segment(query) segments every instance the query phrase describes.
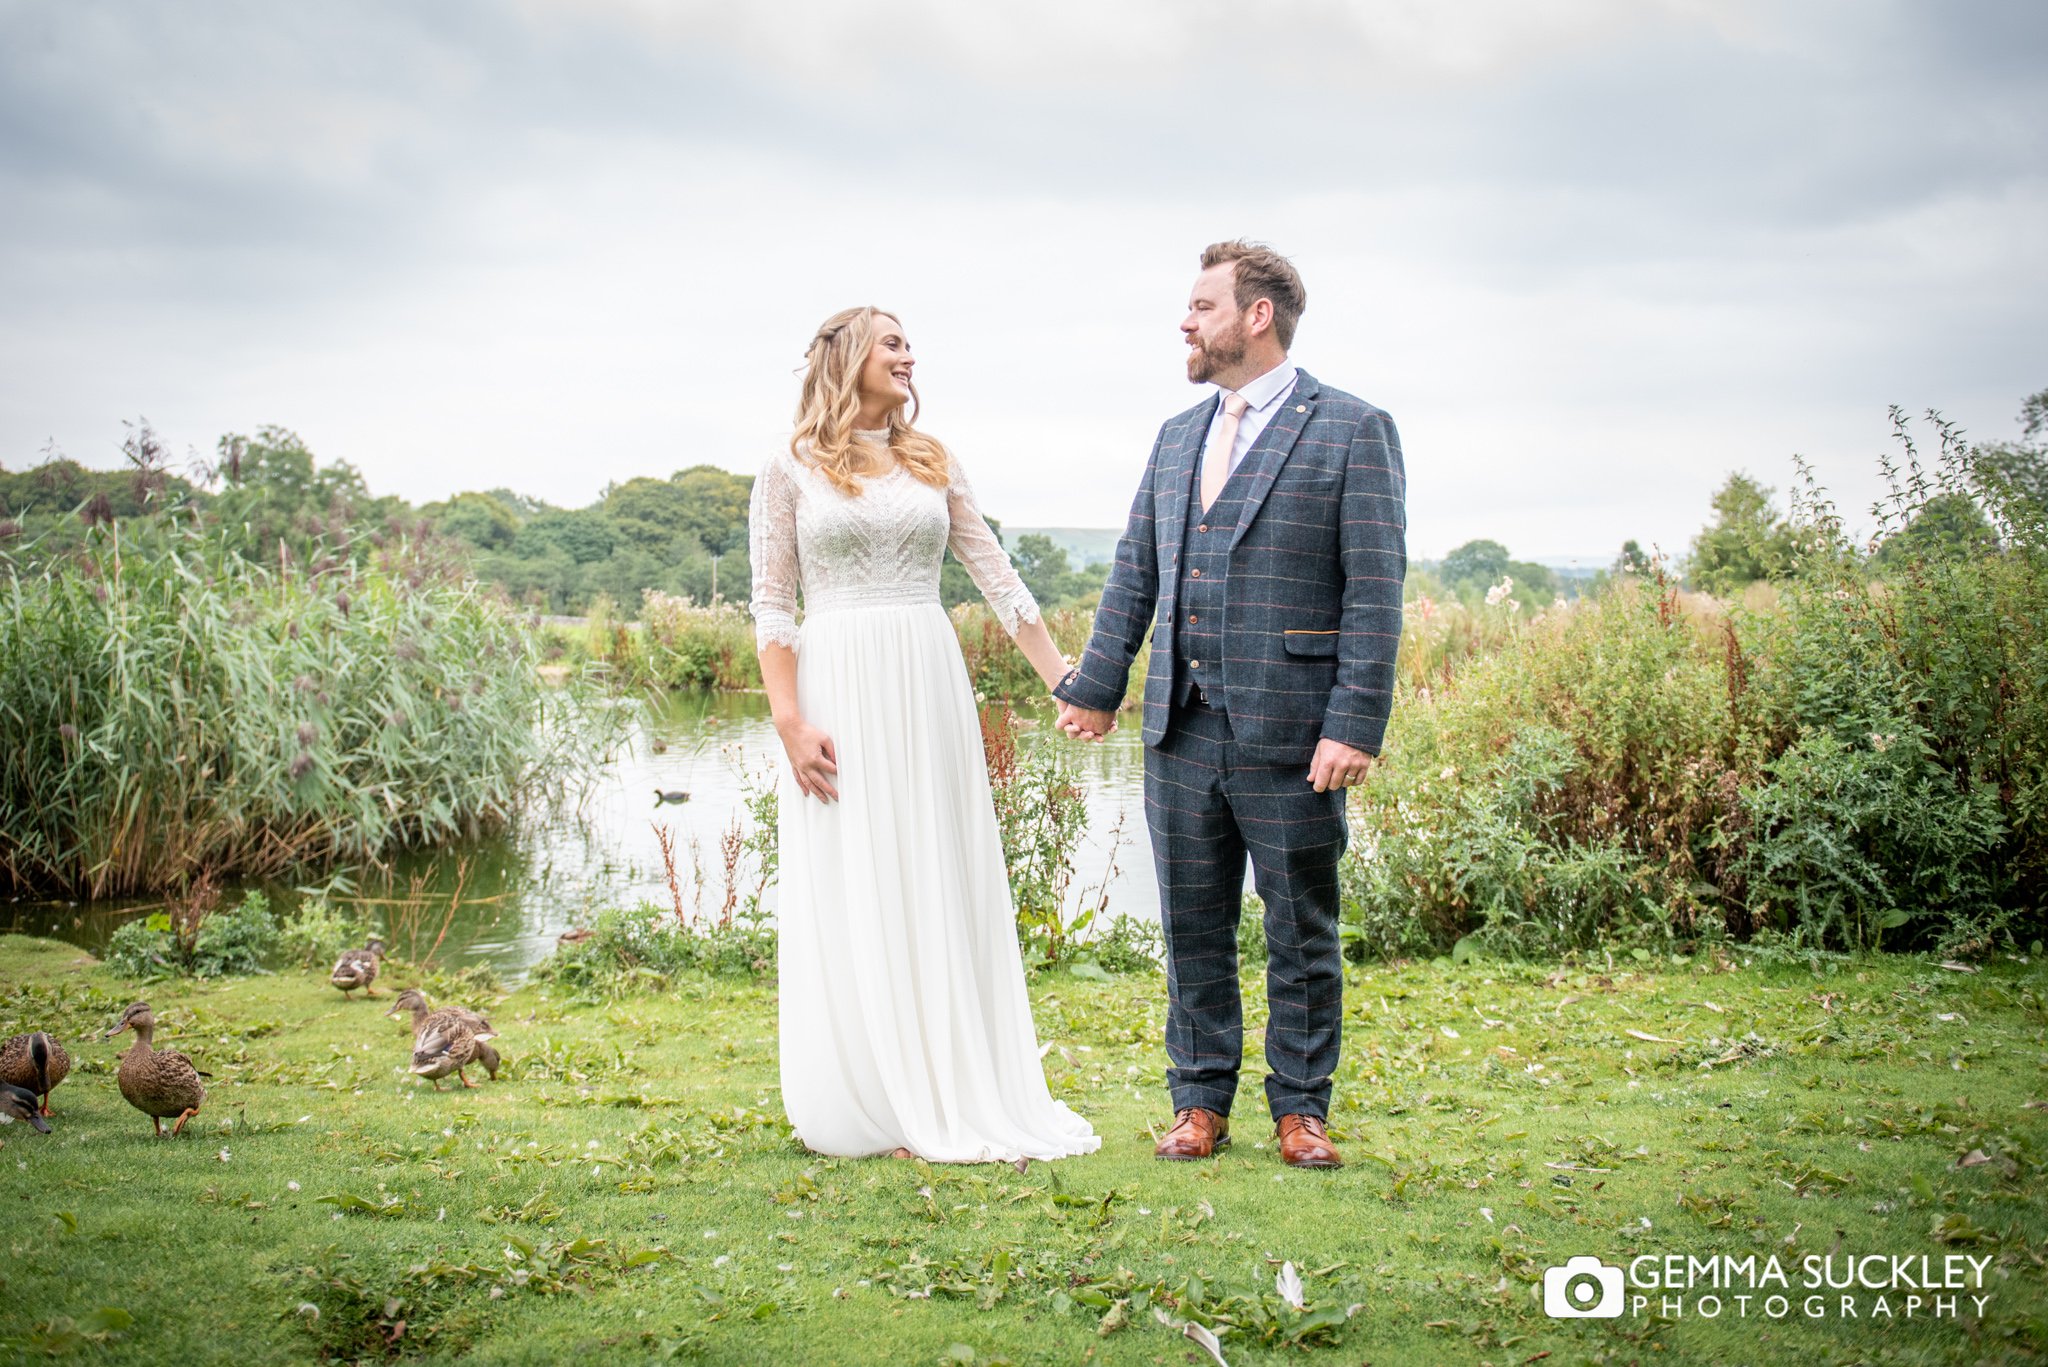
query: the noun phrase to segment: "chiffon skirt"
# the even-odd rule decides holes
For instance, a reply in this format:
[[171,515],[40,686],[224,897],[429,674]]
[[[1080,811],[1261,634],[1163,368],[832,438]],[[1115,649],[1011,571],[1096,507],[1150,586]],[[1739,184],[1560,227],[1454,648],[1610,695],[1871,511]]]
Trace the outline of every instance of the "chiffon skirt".
[[838,802],[801,795],[785,762],[780,777],[778,938],[781,1081],[787,1116],[806,1147],[825,1154],[861,1157],[904,1147],[930,1161],[974,1162],[1056,1158],[1095,1151],[1101,1143],[1085,1120],[1051,1097],[1043,1077],[973,694],[951,622],[937,602],[864,606],[812,613],[802,626],[797,691],[802,714],[836,744]]

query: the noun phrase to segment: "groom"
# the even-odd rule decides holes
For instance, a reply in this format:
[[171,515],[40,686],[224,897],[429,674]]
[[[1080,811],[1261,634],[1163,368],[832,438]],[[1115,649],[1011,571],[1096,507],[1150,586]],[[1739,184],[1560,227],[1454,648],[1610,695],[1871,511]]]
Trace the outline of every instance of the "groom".
[[1205,1159],[1224,1146],[1243,1053],[1236,936],[1247,855],[1263,902],[1268,955],[1267,1097],[1286,1164],[1304,1168],[1342,1165],[1325,1127],[1340,1038],[1342,995],[1337,866],[1347,840],[1343,789],[1363,779],[1381,746],[1393,692],[1405,568],[1405,481],[1398,435],[1388,414],[1295,368],[1287,354],[1306,296],[1293,264],[1266,247],[1234,240],[1207,247],[1183,323],[1189,379],[1219,390],[1160,429],[1081,660],[1054,691],[1067,734],[1100,740],[1125,696],[1129,669],[1157,612],[1143,708],[1146,807],[1162,904],[1169,1000],[1166,1040],[1175,1123],[1155,1149],[1160,1159]]

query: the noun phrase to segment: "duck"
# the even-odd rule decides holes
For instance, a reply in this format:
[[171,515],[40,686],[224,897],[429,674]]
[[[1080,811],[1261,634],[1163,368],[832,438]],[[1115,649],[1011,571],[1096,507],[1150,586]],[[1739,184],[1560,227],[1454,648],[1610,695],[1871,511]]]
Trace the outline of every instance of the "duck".
[[689,801],[691,793],[681,790],[667,791],[655,788],[657,806],[670,803],[679,804]]
[[381,959],[386,951],[384,942],[376,937],[370,937],[365,948],[345,951],[336,962],[330,976],[331,983],[343,991],[346,998],[355,988],[362,988],[369,995],[374,995],[373,983],[378,975]]
[[484,1051],[490,1047],[479,1040],[477,1034],[463,1023],[451,1020],[443,1022],[415,1037],[411,1068],[412,1074],[430,1079],[437,1091],[441,1090],[441,1079],[453,1072],[465,1088],[477,1088],[462,1071],[467,1067],[484,1061]]
[[68,1076],[71,1061],[62,1046],[49,1034],[40,1031],[11,1037],[0,1043],[0,1082],[27,1090],[40,1098],[40,1114],[47,1117],[53,1114],[48,1103],[51,1090]]
[[384,1014],[389,1018],[404,1010],[410,1013],[416,1042],[430,1032],[439,1032],[444,1024],[452,1024],[469,1030],[477,1045],[475,1061],[485,1067],[491,1079],[496,1080],[501,1058],[489,1042],[497,1037],[494,1027],[479,1013],[461,1006],[448,1006],[432,1011],[424,994],[417,987],[402,990],[391,1009]]
[[170,1135],[178,1137],[188,1119],[197,1114],[206,1096],[202,1079],[211,1075],[197,1070],[188,1057],[173,1050],[155,1051],[152,1044],[154,1017],[149,1003],[138,1001],[127,1007],[119,1021],[105,1036],[110,1039],[124,1030],[134,1029],[138,1040],[122,1054],[116,1078],[125,1100],[152,1118],[158,1138],[163,1135],[162,1119],[177,1117]]
[[25,1088],[11,1084],[0,1083],[0,1126],[22,1120],[41,1133],[51,1133],[51,1127],[43,1117],[44,1112],[38,1105],[36,1094]]

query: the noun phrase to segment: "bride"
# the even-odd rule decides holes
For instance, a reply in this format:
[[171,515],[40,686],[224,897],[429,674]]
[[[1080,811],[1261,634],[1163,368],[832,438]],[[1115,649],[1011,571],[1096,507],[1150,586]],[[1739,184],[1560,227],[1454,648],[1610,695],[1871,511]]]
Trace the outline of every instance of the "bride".
[[1055,1158],[1095,1151],[1100,1142],[1086,1122],[1050,1096],[1041,1069],[971,684],[939,591],[941,559],[949,545],[1049,690],[1067,671],[1032,598],[979,511],[962,469],[942,444],[916,429],[911,349],[896,318],[869,307],[832,316],[811,340],[790,451],[773,455],[753,486],[750,516],[753,614],[764,684],[789,762],[779,781],[779,974],[781,1078],[786,1115],[809,1150],[843,1156],[884,1154],[958,1163]]

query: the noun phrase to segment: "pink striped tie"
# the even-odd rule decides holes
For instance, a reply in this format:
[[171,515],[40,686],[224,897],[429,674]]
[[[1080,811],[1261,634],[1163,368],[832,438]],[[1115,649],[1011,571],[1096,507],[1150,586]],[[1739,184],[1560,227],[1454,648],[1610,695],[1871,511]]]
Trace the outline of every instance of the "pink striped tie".
[[1202,470],[1202,508],[1206,511],[1215,501],[1231,472],[1231,455],[1242,417],[1249,405],[1244,397],[1236,393],[1226,393],[1223,398],[1224,418],[1215,440],[1203,457]]

